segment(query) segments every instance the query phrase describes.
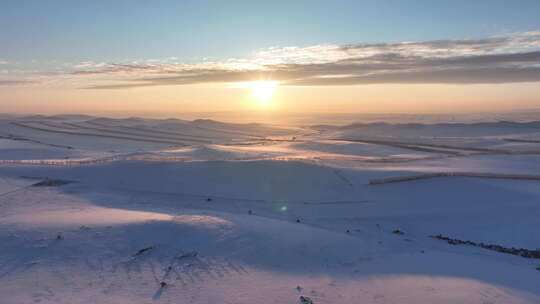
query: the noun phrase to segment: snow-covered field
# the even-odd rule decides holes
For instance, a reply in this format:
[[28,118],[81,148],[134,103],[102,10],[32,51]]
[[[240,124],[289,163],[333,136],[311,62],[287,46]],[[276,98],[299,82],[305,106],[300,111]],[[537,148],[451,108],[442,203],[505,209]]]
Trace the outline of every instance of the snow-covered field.
[[[62,116],[0,117],[0,303],[310,303],[540,303],[540,122],[400,123],[357,123],[344,126],[330,125],[289,126],[223,123],[211,120],[114,119],[77,115]],[[436,239],[435,235],[476,244]],[[523,258],[516,248],[521,248],[530,255]]]

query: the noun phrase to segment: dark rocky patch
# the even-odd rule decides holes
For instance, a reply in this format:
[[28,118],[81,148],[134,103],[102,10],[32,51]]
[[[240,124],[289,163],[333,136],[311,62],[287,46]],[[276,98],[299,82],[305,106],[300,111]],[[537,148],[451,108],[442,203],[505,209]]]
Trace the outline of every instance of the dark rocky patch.
[[45,180],[38,182],[32,185],[34,187],[57,187],[69,184],[75,182],[73,181],[57,179],[45,179]]
[[299,299],[301,304],[314,304],[313,300],[310,298],[306,296],[300,296],[300,298]]
[[540,259],[540,250],[531,250],[523,248],[508,247],[504,247],[500,245],[492,244],[486,244],[482,242],[478,243],[471,241],[466,241],[452,238],[444,236],[439,234],[440,235],[430,236],[432,238],[445,241],[449,244],[454,245],[466,245],[478,247],[502,253],[510,254],[527,258],[536,259]]
[[139,256],[144,253],[150,250],[154,249],[154,246],[151,246],[143,248],[138,251],[133,255],[134,257]]
[[401,230],[399,229],[396,229],[392,231],[393,234],[402,235],[406,234]]

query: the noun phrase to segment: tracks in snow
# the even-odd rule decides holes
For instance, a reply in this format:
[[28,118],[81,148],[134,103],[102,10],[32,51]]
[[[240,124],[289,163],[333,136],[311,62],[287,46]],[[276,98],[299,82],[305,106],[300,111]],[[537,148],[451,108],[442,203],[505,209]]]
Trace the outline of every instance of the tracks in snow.
[[172,144],[182,146],[186,146],[186,144],[182,142],[174,140],[158,139],[147,138],[143,137],[122,135],[110,134],[106,134],[93,132],[79,131],[75,131],[64,129],[55,129],[48,127],[29,125],[28,123],[14,122],[10,123],[19,127],[27,128],[40,131],[52,133],[65,134],[79,136],[86,136],[117,139],[134,141],[143,142],[158,143],[163,144]]
[[[418,142],[393,141],[389,140],[358,139],[338,138],[340,139],[329,139],[335,141],[357,142],[361,143],[382,145],[399,148],[431,153],[438,153],[449,154],[455,156],[483,155],[533,155],[540,154],[540,150],[524,151],[513,151],[501,149],[483,148],[456,146],[440,144],[434,144]],[[530,143],[538,143],[539,141],[535,141],[512,139],[505,139],[503,140]]]

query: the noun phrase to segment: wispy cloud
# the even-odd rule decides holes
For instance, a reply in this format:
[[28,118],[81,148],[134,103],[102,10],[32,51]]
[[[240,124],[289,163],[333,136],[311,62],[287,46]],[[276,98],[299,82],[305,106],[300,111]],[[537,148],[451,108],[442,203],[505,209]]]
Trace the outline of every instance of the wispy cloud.
[[304,47],[271,48],[257,51],[249,58],[235,58],[223,61],[204,61],[197,63],[184,63],[175,58],[164,60],[148,60],[143,62],[107,63],[84,62],[73,65],[62,77],[69,78],[87,88],[94,89],[116,89],[168,85],[184,85],[206,83],[231,83],[267,79],[278,81],[283,85],[299,86],[349,85],[396,83],[426,83],[461,84],[527,82],[540,82],[540,31],[513,34],[508,36],[471,40],[446,40],[418,42],[336,45],[319,45]]
[[37,83],[35,81],[27,80],[17,80],[3,79],[5,80],[0,79],[0,86],[6,86],[21,85]]

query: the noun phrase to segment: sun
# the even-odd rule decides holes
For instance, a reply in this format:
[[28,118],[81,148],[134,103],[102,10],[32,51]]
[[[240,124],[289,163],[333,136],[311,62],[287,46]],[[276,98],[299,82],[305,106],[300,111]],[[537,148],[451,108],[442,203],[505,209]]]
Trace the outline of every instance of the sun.
[[256,102],[261,106],[267,106],[271,104],[275,89],[278,85],[278,82],[274,81],[254,81],[252,82],[246,83],[246,87],[250,90],[252,99]]

